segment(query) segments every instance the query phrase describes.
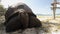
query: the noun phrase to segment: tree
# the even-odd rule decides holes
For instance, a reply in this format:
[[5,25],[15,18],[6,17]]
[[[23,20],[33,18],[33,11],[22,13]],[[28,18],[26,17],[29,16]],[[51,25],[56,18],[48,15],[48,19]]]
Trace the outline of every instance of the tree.
[[6,7],[5,9],[1,3],[0,6],[0,16],[4,15],[6,11]]

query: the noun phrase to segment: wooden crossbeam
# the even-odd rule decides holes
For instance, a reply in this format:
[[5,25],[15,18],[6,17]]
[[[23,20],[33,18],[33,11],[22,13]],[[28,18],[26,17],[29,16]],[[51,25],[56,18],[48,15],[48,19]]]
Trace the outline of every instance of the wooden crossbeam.
[[[60,7],[55,7],[56,9],[60,9]],[[51,7],[51,10],[53,10],[53,7]]]
[[57,4],[60,4],[60,2],[57,2]]

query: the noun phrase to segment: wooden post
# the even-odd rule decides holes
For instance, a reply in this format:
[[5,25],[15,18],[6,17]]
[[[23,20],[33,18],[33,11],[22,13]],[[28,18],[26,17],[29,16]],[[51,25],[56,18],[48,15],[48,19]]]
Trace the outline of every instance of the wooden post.
[[53,19],[57,18],[55,17],[56,9],[57,8],[53,7]]
[[55,4],[57,4],[57,0],[53,0],[55,1],[50,5],[52,5],[53,13],[53,19],[55,19],[55,14],[57,5]]

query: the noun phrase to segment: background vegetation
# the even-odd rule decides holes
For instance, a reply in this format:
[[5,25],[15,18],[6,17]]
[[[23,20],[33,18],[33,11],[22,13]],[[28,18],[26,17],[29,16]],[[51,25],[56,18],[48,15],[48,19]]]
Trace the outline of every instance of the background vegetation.
[[6,7],[5,9],[1,3],[0,6],[0,16],[4,15],[6,11]]

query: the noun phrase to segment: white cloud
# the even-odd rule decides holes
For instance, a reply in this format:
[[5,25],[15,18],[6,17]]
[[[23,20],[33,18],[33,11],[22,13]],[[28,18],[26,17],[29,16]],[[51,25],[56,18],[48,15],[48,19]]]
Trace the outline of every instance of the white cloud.
[[9,6],[16,3],[23,2],[24,4],[24,0],[2,0],[2,2],[1,3],[5,6],[3,7],[8,8],[8,6]]

